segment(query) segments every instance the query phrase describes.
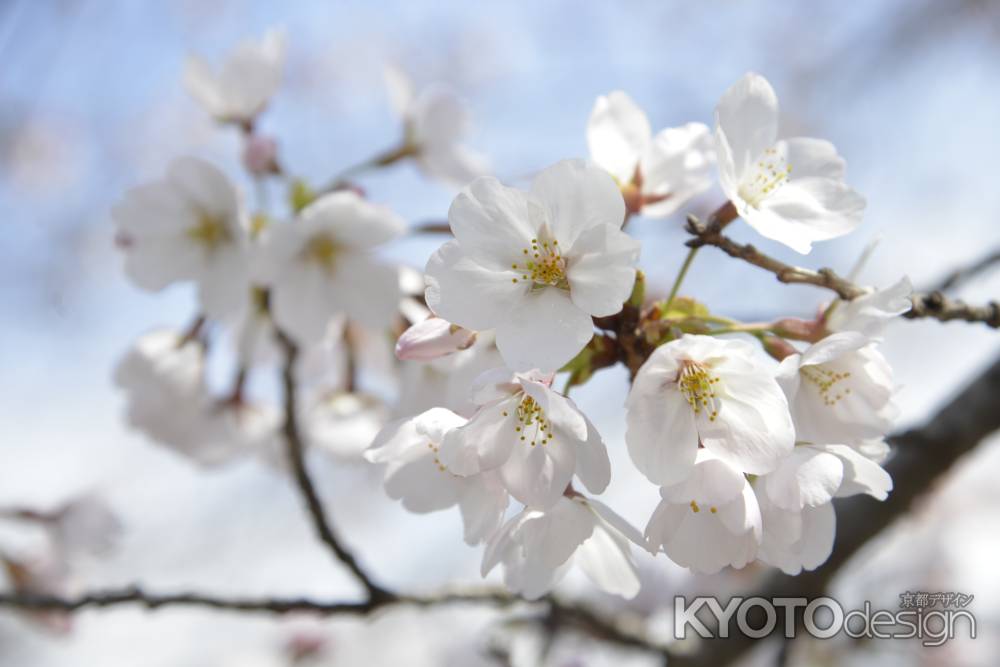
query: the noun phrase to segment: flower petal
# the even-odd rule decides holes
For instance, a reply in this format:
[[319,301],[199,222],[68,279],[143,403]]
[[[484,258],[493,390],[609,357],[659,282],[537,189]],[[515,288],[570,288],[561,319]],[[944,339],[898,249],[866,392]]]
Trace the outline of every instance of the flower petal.
[[568,254],[571,259],[567,271],[571,298],[579,308],[590,315],[599,317],[612,315],[620,311],[624,302],[629,296],[634,285],[636,272],[635,267],[640,251],[640,243],[617,228],[609,225],[599,225],[582,232]]
[[589,118],[587,128],[587,142],[591,158],[597,164],[623,183],[632,181],[640,156],[651,140],[652,132],[650,124],[645,114],[627,94],[622,91],[613,91],[609,95],[598,97]]
[[493,329],[505,319],[523,297],[527,284],[513,281],[518,275],[509,269],[502,271],[494,271],[479,264],[465,254],[457,241],[450,241],[437,250],[428,261],[425,277],[427,287],[425,295],[427,304],[438,316],[464,327],[475,330]]
[[[555,287],[546,287],[526,294],[509,313],[507,317],[496,323],[496,344],[506,364],[515,370],[525,370],[537,368],[543,370],[556,370],[572,359],[593,337],[593,325],[591,317],[576,306],[566,291]],[[480,291],[475,298],[485,301],[490,297]],[[490,328],[473,326],[470,322],[469,328]]]
[[624,199],[614,179],[604,170],[583,160],[564,160],[540,172],[532,181],[531,192],[543,206],[551,232],[561,248],[571,248],[583,231],[598,225],[609,225],[620,229],[624,221],[625,213]]
[[724,93],[715,110],[716,130],[723,132],[738,182],[749,167],[762,154],[776,142],[778,130],[778,100],[773,88],[765,78],[750,71]]

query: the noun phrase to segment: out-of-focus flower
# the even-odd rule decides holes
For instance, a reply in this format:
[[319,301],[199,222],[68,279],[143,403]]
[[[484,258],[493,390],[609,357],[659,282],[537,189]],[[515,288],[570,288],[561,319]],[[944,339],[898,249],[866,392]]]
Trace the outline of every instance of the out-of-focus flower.
[[497,469],[504,484],[514,498],[527,505],[539,508],[550,507],[560,499],[575,473],[592,493],[601,493],[610,481],[610,464],[605,446],[596,429],[570,399],[550,389],[551,377],[536,373],[512,374],[508,369],[496,369],[483,374],[477,381],[472,399],[481,405],[479,411],[464,425],[450,430],[444,437],[439,456],[444,465],[456,474],[467,475]]
[[433,408],[415,417],[389,423],[377,436],[365,455],[370,462],[387,464],[384,481],[386,492],[391,498],[401,500],[404,508],[416,513],[429,513],[458,505],[463,519],[465,541],[471,545],[479,543],[494,533],[501,523],[508,504],[508,494],[494,471],[464,477],[453,474],[439,457],[440,446],[447,432],[465,424],[467,420],[443,408]]
[[[70,575],[64,560],[48,555],[26,559],[15,559],[8,556],[0,556],[0,560],[10,588],[17,594],[29,596],[66,596],[70,590]],[[69,634],[73,623],[72,616],[67,612],[55,610],[26,612],[24,616],[46,630],[61,635]]]
[[107,503],[98,496],[86,495],[69,501],[45,518],[44,525],[51,537],[57,552],[69,558],[82,554],[101,556],[107,554],[113,549],[121,534],[122,528],[121,522]]
[[661,501],[649,521],[645,534],[651,548],[663,551],[676,563],[700,573],[713,574],[728,565],[739,569],[755,559],[762,537],[762,525],[760,511],[752,488],[742,473],[706,449],[699,449],[691,472],[683,482],[661,488]]
[[824,318],[827,329],[834,332],[842,332],[851,331],[860,333],[875,342],[881,342],[884,330],[889,321],[911,309],[912,284],[906,276],[889,287],[881,290],[871,289],[868,293],[849,301],[835,301],[826,312]]
[[679,127],[666,129],[653,136],[649,121],[645,114],[627,94],[621,91],[597,98],[588,122],[587,141],[591,157],[595,163],[608,171],[617,181],[624,197],[628,211],[652,217],[664,217],[676,211],[692,197],[708,189],[712,185],[711,167],[714,162],[714,148],[709,128],[701,123],[689,123]]
[[375,397],[357,392],[338,391],[327,394],[309,406],[303,419],[304,427],[308,443],[338,457],[350,460],[360,460],[362,453],[371,443],[385,423],[387,416],[387,410],[384,404]]
[[249,299],[248,242],[246,223],[239,195],[234,187],[221,171],[201,159],[187,157],[174,160],[168,167],[166,180],[130,189],[111,213],[118,228],[117,242],[124,253],[126,274],[140,288],[157,291],[177,282],[192,281],[196,282],[203,313],[219,317],[241,310]]
[[277,161],[278,145],[274,138],[254,133],[247,137],[243,150],[242,158],[244,166],[251,174],[258,176],[279,173],[280,169]]
[[428,306],[440,317],[472,330],[495,329],[497,345],[508,366],[516,370],[555,370],[574,357],[593,336],[592,316],[606,316],[619,312],[634,283],[640,244],[620,230],[625,212],[623,200],[612,178],[603,170],[582,161],[563,161],[543,171],[534,179],[530,193],[506,187],[494,178],[479,178],[455,198],[449,212],[449,223],[456,238],[442,246],[429,260],[426,271]]
[[331,319],[340,313],[367,326],[382,329],[386,328],[397,309],[399,297],[397,271],[390,266],[376,261],[371,252],[375,247],[401,234],[406,226],[389,208],[369,203],[352,191],[339,191],[321,197],[304,209],[294,221],[273,227],[267,239],[265,253],[267,281],[271,289],[270,306],[277,327],[303,343],[317,342],[326,331]]
[[845,163],[832,144],[824,140],[809,138],[778,139],[778,100],[769,82],[758,74],[748,73],[724,93],[715,111],[715,141],[722,189],[742,217],[762,235],[780,242],[801,253],[809,253],[813,242],[826,240],[847,234],[860,224],[866,200],[844,183]]
[[197,56],[189,56],[184,73],[184,81],[189,92],[217,121],[243,124],[250,124],[265,107],[281,81],[285,58],[284,33],[279,30],[270,30],[259,42],[245,41],[237,46],[218,71],[214,71],[204,60]]
[[787,396],[794,421],[798,440],[814,443],[855,443],[865,439],[882,437],[891,429],[898,410],[891,400],[895,389],[891,367],[882,355],[864,335],[853,332],[832,334],[809,347],[805,352],[787,357],[782,361],[777,372],[777,379]]
[[431,86],[416,94],[411,80],[397,67],[386,67],[385,78],[392,108],[404,123],[404,144],[399,154],[413,157],[421,170],[428,176],[458,187],[463,187],[474,179],[488,173],[488,163],[484,157],[468,148],[463,142],[470,132],[471,120],[467,106],[453,91],[443,86]]
[[639,582],[632,556],[631,543],[643,544],[644,540],[637,530],[601,502],[576,495],[563,496],[551,507],[544,511],[527,508],[509,520],[491,539],[487,546],[482,565],[482,573],[484,577],[498,564],[503,564],[505,585],[528,599],[538,599],[558,583],[574,563],[599,587],[606,592],[630,598],[638,594]]
[[410,360],[429,361],[469,348],[476,341],[476,332],[460,327],[438,317],[430,317],[409,327],[398,339],[395,348],[396,357],[401,360]]
[[657,348],[639,370],[627,400],[627,425],[626,440],[630,456],[639,470],[657,485],[674,484],[683,480],[691,472],[700,444],[739,471],[760,474],[772,471],[794,446],[795,436],[787,401],[771,372],[759,362],[755,348],[742,340],[723,340],[709,336],[687,335]]

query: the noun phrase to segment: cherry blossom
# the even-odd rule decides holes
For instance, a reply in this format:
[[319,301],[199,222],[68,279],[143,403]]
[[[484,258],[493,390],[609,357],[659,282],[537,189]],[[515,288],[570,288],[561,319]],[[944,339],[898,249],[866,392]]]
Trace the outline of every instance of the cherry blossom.
[[610,481],[610,465],[605,446],[598,432],[572,401],[548,387],[552,377],[537,373],[513,374],[508,369],[495,369],[479,376],[472,397],[481,407],[468,423],[446,433],[439,457],[449,469],[462,476],[496,469],[512,496],[526,505],[539,508],[550,507],[560,498],[575,474],[592,493],[601,493]]
[[315,342],[323,336],[332,318],[339,313],[373,328],[386,328],[398,306],[398,277],[395,269],[374,259],[372,249],[402,233],[405,223],[388,208],[370,203],[351,191],[339,191],[321,197],[304,209],[294,221],[275,226],[268,238],[265,253],[267,281],[271,291],[270,300],[271,312],[278,327],[302,343]]
[[819,443],[839,442],[851,444],[864,439],[881,437],[890,431],[898,411],[892,400],[895,389],[891,367],[870,341],[860,333],[844,332],[831,335],[812,345],[805,352],[786,357],[779,366],[777,378],[787,396],[796,427],[798,440]]
[[446,433],[465,424],[465,419],[443,408],[434,408],[412,418],[395,421],[389,424],[378,434],[364,455],[370,462],[386,464],[384,483],[387,494],[392,498],[401,500],[405,508],[416,513],[428,513],[458,505],[463,518],[466,543],[477,544],[493,534],[502,521],[508,502],[508,494],[494,471],[468,476],[459,476],[450,471],[439,457],[440,447]]
[[495,329],[497,345],[508,366],[516,370],[556,370],[584,347],[593,335],[592,317],[616,314],[632,289],[640,245],[620,230],[625,212],[621,194],[607,173],[582,161],[563,161],[541,172],[533,181],[530,193],[506,187],[494,178],[482,178],[469,185],[452,203],[448,220],[456,239],[445,244],[430,258],[426,271],[426,302],[439,317],[472,330]]
[[138,287],[151,291],[158,291],[174,283],[189,281],[197,283],[201,306],[208,315],[220,317],[241,310],[249,298],[248,241],[246,220],[238,192],[221,171],[201,159],[188,157],[174,160],[169,166],[165,180],[131,189],[111,212],[118,229],[117,241],[125,256],[125,272]]
[[684,481],[660,488],[661,501],[650,519],[645,532],[650,548],[663,551],[676,563],[700,573],[713,574],[728,565],[740,569],[754,559],[762,539],[762,524],[760,510],[752,488],[742,473],[706,449],[699,449],[691,472]]
[[708,336],[687,334],[656,349],[639,370],[627,399],[627,425],[626,440],[629,453],[637,468],[653,482],[661,485],[679,483],[692,471],[700,443],[715,455],[741,471],[756,474],[768,473],[792,450],[795,437],[787,402],[771,371],[762,365],[754,348],[743,340],[724,340]]
[[824,140],[809,138],[778,139],[778,102],[774,90],[766,79],[756,73],[748,73],[724,93],[715,111],[715,142],[722,189],[744,219],[763,236],[780,242],[801,253],[809,253],[813,242],[831,239],[848,233],[860,224],[866,200],[844,183],[845,163],[832,144]]
[[280,83],[284,64],[284,34],[278,30],[270,30],[259,42],[245,41],[236,47],[219,70],[214,71],[208,63],[198,56],[190,56],[185,69],[184,80],[189,93],[218,121],[248,124],[264,109]]
[[891,286],[881,290],[871,289],[865,294],[849,301],[836,301],[827,309],[824,318],[827,329],[833,332],[854,331],[862,334],[874,342],[881,342],[886,325],[894,318],[910,310],[912,306],[910,296],[913,290],[910,280],[904,277]]
[[511,590],[529,599],[538,599],[559,582],[574,563],[599,587],[606,592],[630,598],[638,594],[639,582],[631,550],[631,543],[644,544],[637,530],[599,501],[575,494],[561,497],[553,506],[545,510],[527,508],[510,519],[489,541],[482,563],[483,577],[502,562],[505,583]]
[[714,160],[714,149],[709,128],[701,123],[690,123],[661,131],[654,136],[647,116],[625,92],[615,91],[605,96],[598,97],[588,120],[587,141],[591,157],[597,165],[607,170],[619,184],[629,211],[652,217],[664,217],[676,211],[692,197],[708,189],[712,183],[710,171]]
[[486,158],[463,144],[471,129],[470,113],[465,103],[448,87],[440,85],[431,86],[419,92],[415,91],[412,81],[397,67],[388,67],[384,72],[392,108],[404,123],[404,143],[401,153],[412,155],[421,170],[429,176],[458,187],[463,187],[475,178],[489,173]]
[[437,317],[430,317],[409,327],[397,340],[395,351],[397,357],[401,360],[411,360],[428,361],[470,348],[476,340],[476,332],[465,329]]

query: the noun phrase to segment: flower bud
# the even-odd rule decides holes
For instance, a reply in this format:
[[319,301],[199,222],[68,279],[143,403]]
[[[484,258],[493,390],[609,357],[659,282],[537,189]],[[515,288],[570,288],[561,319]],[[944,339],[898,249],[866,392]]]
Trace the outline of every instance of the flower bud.
[[408,328],[398,339],[395,349],[396,356],[401,360],[410,360],[429,361],[470,347],[476,341],[476,332],[468,330],[437,317],[431,317]]
[[247,137],[243,153],[243,162],[245,167],[251,174],[259,176],[276,173],[279,171],[277,163],[277,144],[275,140],[267,136],[253,134]]

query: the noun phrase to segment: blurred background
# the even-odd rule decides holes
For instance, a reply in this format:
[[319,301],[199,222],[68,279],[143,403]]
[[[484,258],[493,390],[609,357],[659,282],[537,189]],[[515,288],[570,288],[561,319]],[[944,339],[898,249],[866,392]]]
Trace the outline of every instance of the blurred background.
[[[532,173],[564,157],[586,157],[585,125],[596,95],[624,89],[645,109],[655,130],[693,120],[710,123],[717,97],[748,69],[763,73],[779,91],[783,134],[826,137],[848,158],[848,181],[869,200],[865,223],[849,237],[818,245],[806,260],[758,237],[753,242],[781,258],[846,271],[876,234],[883,239],[861,282],[885,287],[906,273],[920,289],[1000,245],[997,156],[1000,152],[1000,4],[983,1],[777,2],[379,2],[134,2],[106,0],[4,0],[0,5],[0,305],[0,506],[50,508],[80,494],[98,493],[111,504],[125,528],[116,551],[74,568],[76,590],[143,582],[150,590],[351,597],[354,586],[314,538],[294,489],[281,474],[254,461],[207,473],[126,428],[110,371],[137,335],[157,325],[185,326],[194,308],[193,291],[178,287],[152,296],[129,285],[122,272],[108,211],[128,187],[161,177],[170,158],[189,153],[213,160],[249,190],[239,162],[239,133],[216,126],[185,92],[181,79],[185,56],[196,52],[215,64],[240,40],[283,25],[288,39],[285,81],[260,124],[279,140],[284,168],[317,183],[397,142],[401,131],[383,88],[383,66],[400,64],[418,84],[445,81],[467,98],[476,119],[471,145],[487,153],[499,178],[522,186]],[[175,609],[150,614],[129,608],[78,614],[69,633],[53,633],[21,615],[0,612],[0,664],[125,666],[440,665],[490,664],[497,617],[481,609],[387,612],[373,621],[264,618]],[[980,636],[922,650],[917,642],[820,642],[801,664],[993,665],[1000,646],[1000,581],[994,570],[1000,551],[1000,443],[987,440],[928,494],[917,510],[859,555],[837,581],[844,602],[868,599],[894,610],[900,591],[941,590],[974,594]],[[448,582],[477,582],[480,551],[463,545],[457,512],[415,516],[385,498],[375,469],[323,459],[317,473],[334,522],[380,581],[409,590],[433,590]],[[1000,353],[1000,336],[985,326],[901,320],[890,328],[883,348],[900,383],[901,427],[922,423],[942,401]],[[780,286],[767,274],[706,250],[693,266],[684,290],[734,318],[810,316],[826,295],[812,288]],[[607,440],[615,473],[605,501],[641,528],[657,500],[657,491],[630,467],[622,439],[626,373],[612,368],[576,391],[575,398]],[[359,179],[368,195],[414,222],[444,219],[454,192],[402,165]],[[759,574],[753,570],[696,581],[664,559],[640,559],[646,588],[632,607],[665,614],[676,591],[738,589]],[[655,287],[667,288],[684,255],[682,216],[661,220],[635,219],[629,231],[643,241],[642,267]],[[653,664],[567,637],[549,655],[552,665]],[[420,269],[442,239],[424,236],[398,241],[388,250],[395,261]],[[1000,295],[1000,271],[965,284],[956,295],[979,303]],[[2,549],[31,551],[33,540],[5,527]],[[530,636],[513,648],[518,664],[534,664]],[[707,213],[722,199],[714,189],[689,207]],[[570,577],[565,588],[591,597],[590,587]],[[745,226],[733,226],[734,237],[753,238]]]

